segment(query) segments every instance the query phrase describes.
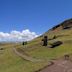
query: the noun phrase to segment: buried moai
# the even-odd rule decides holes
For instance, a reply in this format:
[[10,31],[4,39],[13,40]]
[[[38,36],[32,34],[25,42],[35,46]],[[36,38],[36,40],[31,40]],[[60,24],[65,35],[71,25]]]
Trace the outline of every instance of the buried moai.
[[42,38],[43,44],[43,46],[47,46],[48,44],[48,37],[46,36],[44,36],[43,40]]
[[69,60],[70,56],[67,54],[65,55],[64,56],[65,60]]

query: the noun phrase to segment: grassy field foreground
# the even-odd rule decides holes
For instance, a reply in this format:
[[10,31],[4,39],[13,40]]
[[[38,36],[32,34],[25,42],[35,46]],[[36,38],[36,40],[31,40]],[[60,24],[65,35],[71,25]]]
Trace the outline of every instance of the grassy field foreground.
[[[64,55],[65,54],[71,54],[72,52],[72,29],[67,29],[69,30],[64,30],[57,32],[53,32],[47,33],[45,34],[49,36],[49,38],[50,38],[55,35],[60,36],[58,35],[63,35],[53,40],[51,40],[50,39],[49,44],[55,41],[62,41],[63,43],[62,45],[55,48],[54,49],[48,48],[48,45],[47,47],[43,47],[41,44],[41,41],[42,37],[40,37],[36,39],[31,42],[30,41],[27,45],[23,46],[20,44],[16,45],[18,44],[14,45],[16,44],[9,44],[1,45],[0,48],[4,48],[4,50],[0,50],[0,72],[33,72],[43,67],[48,64],[48,61],[52,60],[50,59],[55,59],[60,57]],[[27,61],[23,59],[14,53],[13,48],[19,49],[17,48],[19,48],[21,49],[25,52],[32,57],[37,59],[41,59],[45,61],[37,62],[33,62]]]

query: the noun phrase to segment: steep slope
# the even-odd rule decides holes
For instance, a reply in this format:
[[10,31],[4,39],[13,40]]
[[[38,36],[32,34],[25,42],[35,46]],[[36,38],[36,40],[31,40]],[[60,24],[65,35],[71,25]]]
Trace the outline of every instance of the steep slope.
[[51,30],[60,30],[72,28],[72,19],[67,19],[69,20],[66,20],[63,22],[53,27]]
[[[43,35],[35,39],[27,44],[28,45],[23,46],[21,45],[20,47],[16,47],[22,49],[22,51],[26,52],[26,53],[34,58],[39,59],[41,59],[45,61],[45,63],[50,60],[58,58],[66,54],[68,54],[72,53],[72,44],[71,46],[72,42],[72,27],[71,29],[72,24],[72,22],[71,24],[72,19],[69,19],[69,20],[62,22],[64,23],[59,24],[60,26],[57,28],[53,30],[53,28],[51,29]],[[49,48],[48,46],[46,47],[42,46],[42,40],[43,36],[44,36],[47,35],[50,40],[49,40],[48,44],[50,44],[56,41],[61,41],[64,43],[62,45],[57,47],[53,49]],[[60,25],[66,26],[64,25],[66,25],[67,28],[64,28]],[[53,37],[56,36],[56,37],[54,40]]]
[[[71,29],[72,25],[72,19],[68,19],[70,20],[67,20],[60,24],[59,25],[57,28],[56,26],[54,30],[53,28],[48,31],[49,32],[44,33],[44,35],[41,35],[41,36],[35,39],[30,42],[28,42],[28,44],[24,46],[21,45],[23,44],[11,44],[5,46],[3,45],[2,44],[1,48],[5,48],[4,50],[0,50],[0,72],[33,72],[39,69],[45,67],[43,66],[48,65],[49,61],[55,59],[59,58],[66,54],[72,54],[72,27]],[[49,39],[48,44],[49,45],[54,42],[57,41],[62,41],[63,43],[63,44],[57,47],[53,48],[49,48],[49,46],[42,46],[42,39],[45,34],[46,36],[47,35]],[[13,49],[14,48],[20,53],[23,55],[29,56],[36,59],[40,59],[44,61],[35,62],[32,62],[25,59],[24,59],[16,54]],[[54,40],[53,37],[56,36],[56,37]],[[65,25],[66,27],[66,28],[64,27]]]

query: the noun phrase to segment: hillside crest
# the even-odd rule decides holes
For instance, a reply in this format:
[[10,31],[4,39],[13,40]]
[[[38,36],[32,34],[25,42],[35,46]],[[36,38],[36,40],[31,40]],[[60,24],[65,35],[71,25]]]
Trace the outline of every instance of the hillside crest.
[[63,22],[55,26],[51,29],[52,31],[55,30],[59,30],[68,29],[72,28],[72,18],[67,20],[66,20]]

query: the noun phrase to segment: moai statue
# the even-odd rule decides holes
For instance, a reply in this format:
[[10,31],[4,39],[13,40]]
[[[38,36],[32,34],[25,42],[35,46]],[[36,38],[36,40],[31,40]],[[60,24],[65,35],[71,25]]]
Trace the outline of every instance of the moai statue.
[[69,57],[71,56],[68,55],[63,56],[65,57],[65,60],[69,60]]
[[23,42],[22,45],[25,45],[25,42]]
[[22,45],[27,45],[27,41],[25,42],[23,42]]
[[53,38],[54,39],[56,39],[57,38],[55,34]]
[[44,36],[43,40],[42,38],[43,44],[43,46],[47,46],[48,42],[48,37],[46,36]]

